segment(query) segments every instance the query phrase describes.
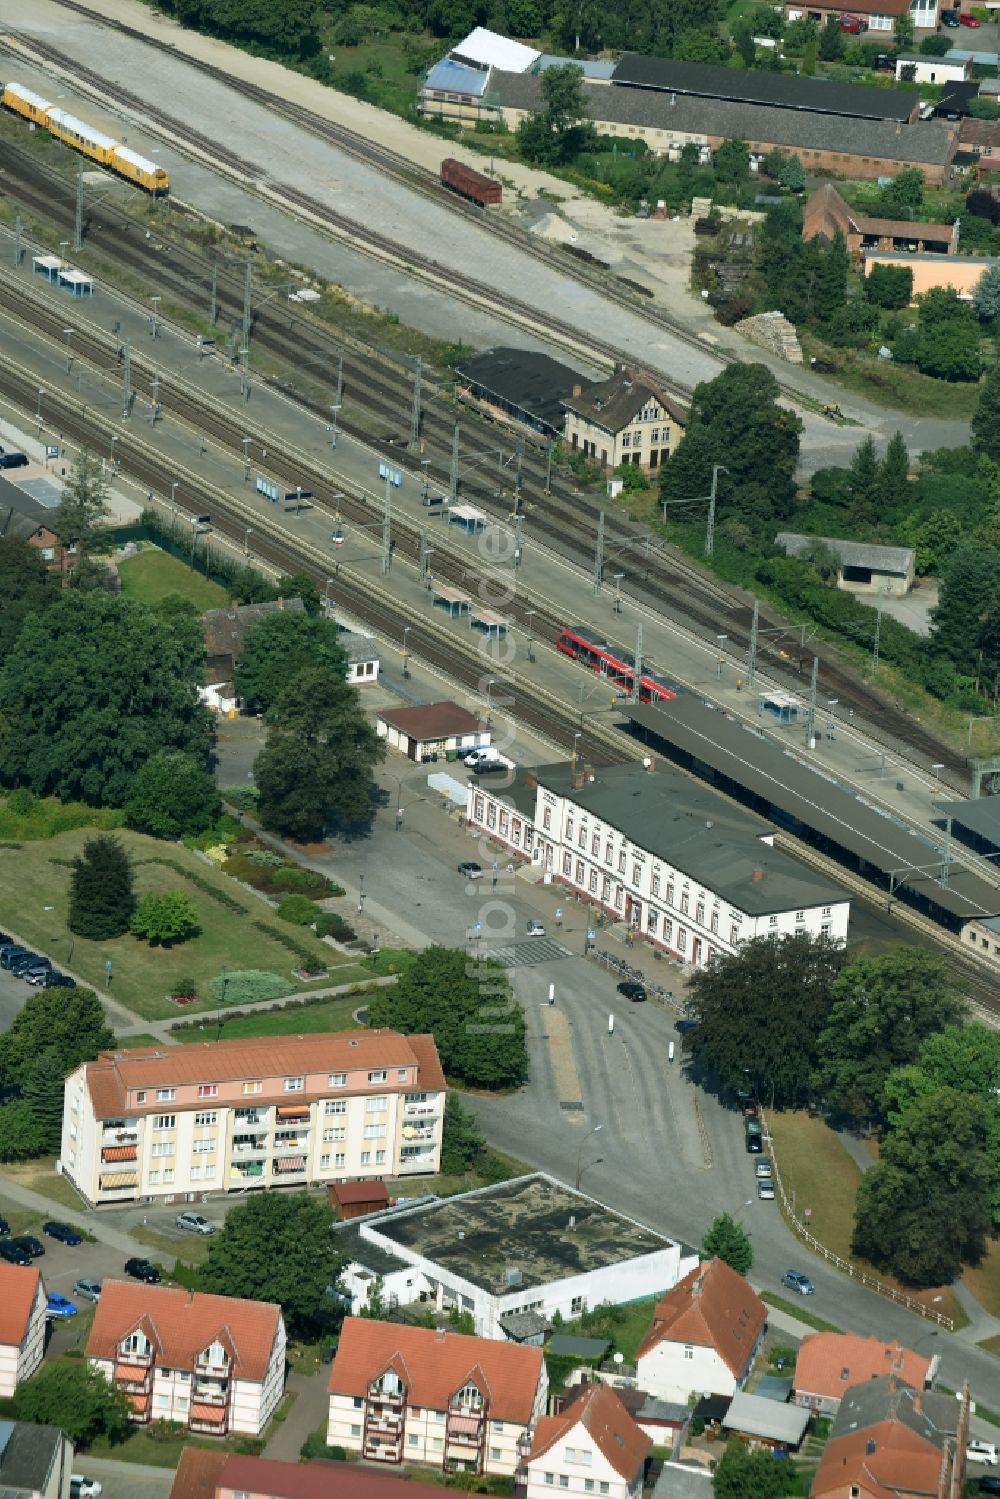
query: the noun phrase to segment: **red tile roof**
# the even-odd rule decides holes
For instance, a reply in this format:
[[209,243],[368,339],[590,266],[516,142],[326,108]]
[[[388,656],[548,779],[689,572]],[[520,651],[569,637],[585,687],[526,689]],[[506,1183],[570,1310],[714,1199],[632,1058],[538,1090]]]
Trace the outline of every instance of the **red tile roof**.
[[479,717],[456,703],[447,700],[431,704],[379,711],[378,718],[389,726],[418,741],[422,741],[483,732],[488,727]]
[[[145,1089],[150,1093],[163,1087],[262,1079],[266,1088],[252,1100],[261,1106],[273,1097],[289,1103],[282,1084],[285,1076],[417,1066],[419,1088],[433,1090],[445,1087],[433,1036],[406,1037],[395,1031],[380,1029],[304,1035],[267,1036],[174,1046],[122,1049],[101,1053],[96,1061],[85,1064],[86,1081],[96,1118],[114,1118],[125,1112],[128,1090]],[[163,1111],[152,1097],[143,1106],[129,1106],[132,1113]],[[391,1080],[381,1086],[383,1091],[413,1087],[413,1083],[397,1084]],[[308,1088],[297,1096],[298,1102],[307,1102],[315,1093]],[[274,1089],[269,1093],[265,1081],[273,1079]]]
[[816,1332],[802,1341],[795,1367],[794,1386],[796,1394],[820,1396],[839,1400],[849,1386],[887,1374],[896,1374],[912,1387],[919,1389],[927,1380],[931,1361],[893,1341],[886,1343],[874,1336],[864,1337],[848,1333]]
[[543,1359],[541,1348],[494,1341],[472,1336],[358,1318],[345,1318],[328,1385],[329,1393],[354,1397],[367,1395],[370,1384],[391,1366],[403,1381],[410,1405],[445,1410],[451,1397],[470,1381],[476,1384],[487,1401],[491,1418],[527,1425],[532,1416],[538,1384],[542,1375]]
[[901,1423],[892,1420],[829,1440],[809,1491],[812,1499],[829,1492],[844,1496],[854,1485],[872,1499],[901,1499],[905,1496],[934,1496],[938,1494],[942,1460],[941,1451]]
[[40,1273],[37,1268],[0,1262],[0,1344],[10,1346],[20,1346],[25,1336],[40,1283]]
[[153,1344],[159,1365],[190,1370],[198,1356],[217,1338],[233,1356],[232,1377],[259,1382],[265,1376],[279,1329],[280,1307],[274,1304],[189,1291],[181,1288],[105,1280],[86,1347],[87,1358],[114,1359],[123,1337],[138,1327]]
[[675,1286],[655,1307],[653,1321],[638,1350],[638,1360],[664,1341],[712,1347],[734,1375],[739,1375],[744,1369],[766,1321],[766,1308],[744,1278],[723,1261],[716,1258],[700,1265]]
[[559,1415],[540,1417],[536,1424],[529,1462],[535,1462],[558,1441],[582,1424],[597,1448],[618,1474],[631,1484],[641,1470],[652,1441],[638,1426],[613,1390],[602,1383],[596,1383],[582,1390]]
[[[442,1499],[440,1486],[412,1482],[403,1474],[393,1474],[364,1468],[357,1464],[314,1460],[305,1464],[229,1454],[225,1460],[217,1486],[224,1495],[241,1492],[251,1496],[265,1496],[269,1499],[335,1499],[341,1494],[352,1499]],[[171,1494],[170,1499],[188,1499],[188,1495],[178,1496]]]
[[229,1455],[224,1451],[200,1448],[183,1447],[168,1499],[215,1499],[218,1478]]

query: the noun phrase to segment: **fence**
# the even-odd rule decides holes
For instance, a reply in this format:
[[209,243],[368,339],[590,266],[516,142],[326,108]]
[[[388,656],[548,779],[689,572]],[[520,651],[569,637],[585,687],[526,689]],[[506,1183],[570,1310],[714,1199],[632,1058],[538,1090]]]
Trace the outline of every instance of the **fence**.
[[873,1277],[829,1249],[818,1240],[798,1217],[794,1205],[784,1187],[774,1149],[774,1140],[770,1133],[763,1110],[760,1113],[762,1132],[770,1147],[772,1174],[783,1213],[794,1233],[814,1252],[858,1283],[891,1301],[950,1331],[954,1331],[954,1320]]

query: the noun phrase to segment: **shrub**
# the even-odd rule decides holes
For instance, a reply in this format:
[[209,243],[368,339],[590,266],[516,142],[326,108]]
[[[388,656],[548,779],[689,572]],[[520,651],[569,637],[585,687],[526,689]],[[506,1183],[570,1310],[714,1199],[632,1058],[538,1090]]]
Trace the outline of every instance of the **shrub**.
[[300,1450],[300,1456],[304,1459],[324,1458],[332,1460],[343,1461],[347,1459],[346,1449],[339,1445],[327,1445],[322,1430],[310,1434],[302,1444]]
[[209,986],[214,996],[220,1000],[224,997],[228,1004],[249,1003],[280,998],[289,993],[290,985],[288,979],[272,972],[259,970],[237,970],[224,975],[219,975],[212,979]]
[[244,785],[223,788],[221,794],[224,801],[234,806],[241,811],[250,812],[255,811],[259,797],[258,789],[251,785]]
[[259,931],[280,944],[293,954],[299,967],[308,973],[322,973],[327,969],[324,961],[288,934],[264,922],[256,921],[252,924]]
[[356,934],[353,928],[338,913],[325,912],[320,914],[315,923],[316,932],[319,937],[330,937],[342,942],[347,942],[355,940]]
[[307,897],[299,894],[289,894],[281,901],[277,908],[277,915],[282,919],[294,925],[305,926],[311,925],[317,916],[317,908],[314,902]]
[[17,817],[29,816],[36,804],[37,798],[31,790],[24,788],[20,788],[11,792],[6,799],[6,807],[8,812]]
[[272,883],[275,889],[317,897],[322,897],[328,893],[327,887],[328,883],[324,877],[310,870],[295,866],[286,866],[278,869],[274,874]]
[[171,989],[171,994],[182,999],[193,1000],[197,998],[197,989],[195,980],[189,976],[183,976],[172,982]]

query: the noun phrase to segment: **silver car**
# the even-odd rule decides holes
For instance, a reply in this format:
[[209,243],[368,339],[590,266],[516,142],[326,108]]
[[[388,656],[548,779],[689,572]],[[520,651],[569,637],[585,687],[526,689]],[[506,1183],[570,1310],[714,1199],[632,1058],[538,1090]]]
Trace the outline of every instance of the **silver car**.
[[82,1299],[97,1303],[101,1296],[102,1282],[98,1280],[86,1279],[81,1279],[74,1284],[73,1289],[75,1295]]
[[216,1225],[210,1222],[199,1214],[188,1212],[182,1212],[175,1217],[175,1225],[180,1229],[204,1235],[212,1235],[216,1230]]

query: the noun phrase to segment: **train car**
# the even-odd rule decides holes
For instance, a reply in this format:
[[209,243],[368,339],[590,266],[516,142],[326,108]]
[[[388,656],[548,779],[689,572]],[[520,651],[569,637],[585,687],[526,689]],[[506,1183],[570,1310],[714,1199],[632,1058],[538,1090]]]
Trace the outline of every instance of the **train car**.
[[9,83],[3,87],[2,102],[4,106],[35,124],[45,127],[49,110],[54,106],[33,91],[15,83]]
[[499,205],[502,200],[502,185],[454,158],[447,158],[441,162],[440,175],[441,183],[450,190],[482,207]]
[[47,114],[46,125],[51,134],[104,166],[113,166],[112,154],[117,144],[113,138],[62,109],[50,108]]
[[675,698],[681,690],[677,684],[657,673],[643,673],[640,679],[639,701],[645,703],[663,701]]
[[169,192],[169,180],[167,172],[154,162],[123,146],[116,146],[112,152],[110,164],[116,172],[149,191],[155,196]]
[[[622,647],[611,644],[596,632],[586,627],[572,626],[564,629],[556,639],[556,646],[559,651],[586,665],[593,671],[606,677],[623,693],[633,693],[635,678],[635,657]],[[666,677],[654,671],[644,671],[639,678],[639,700],[646,703],[671,699],[677,695],[680,689]]]

